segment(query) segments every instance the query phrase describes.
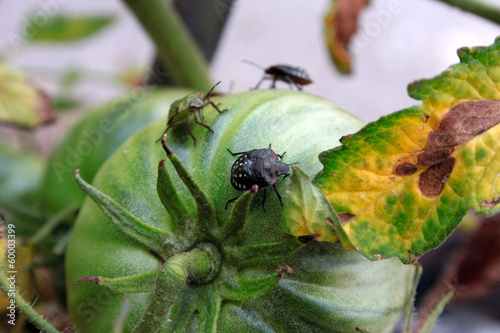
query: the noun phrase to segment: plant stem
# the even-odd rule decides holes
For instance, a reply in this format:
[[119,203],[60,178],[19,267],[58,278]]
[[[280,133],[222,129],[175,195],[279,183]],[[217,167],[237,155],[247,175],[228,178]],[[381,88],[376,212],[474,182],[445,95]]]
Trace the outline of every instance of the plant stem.
[[495,23],[500,24],[500,8],[491,4],[478,0],[437,0],[446,3],[452,6],[456,7],[474,14],[489,20]]
[[15,304],[15,308],[19,310],[31,323],[43,332],[48,333],[58,333],[60,332],[56,329],[49,323],[39,314],[19,295],[17,291],[11,290],[10,285],[4,270],[6,268],[2,265],[0,265],[0,288],[12,303],[13,300],[15,302],[10,304]]
[[75,215],[79,208],[77,205],[72,204],[62,210],[57,214],[50,218],[48,220],[36,233],[30,240],[28,244],[31,246],[35,246],[39,244],[49,236],[52,234],[54,229],[62,222],[72,215]]
[[155,332],[159,331],[164,323],[172,305],[180,292],[186,288],[188,280],[201,278],[209,274],[212,270],[212,264],[208,254],[200,249],[196,248],[188,252],[173,257],[167,262],[161,268],[156,281],[156,286],[149,304],[146,310],[133,330],[133,333],[151,332]]
[[211,88],[212,82],[209,76],[208,64],[201,51],[183,23],[177,14],[169,1],[161,0],[123,0],[143,26],[155,44],[161,61],[177,85],[193,88],[202,91],[207,91]]

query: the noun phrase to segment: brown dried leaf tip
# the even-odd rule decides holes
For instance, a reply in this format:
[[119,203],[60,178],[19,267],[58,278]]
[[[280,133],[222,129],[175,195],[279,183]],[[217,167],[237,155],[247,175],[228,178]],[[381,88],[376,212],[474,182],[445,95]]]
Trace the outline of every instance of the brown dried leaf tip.
[[368,4],[370,0],[337,0],[332,2],[331,7],[325,17],[325,31],[327,43],[331,56],[335,63],[340,73],[351,73],[351,57],[347,49],[351,39],[358,29],[358,18],[361,12]]
[[93,282],[97,284],[99,284],[101,281],[100,277],[94,276],[85,276],[77,280],[77,285],[78,285],[82,282]]

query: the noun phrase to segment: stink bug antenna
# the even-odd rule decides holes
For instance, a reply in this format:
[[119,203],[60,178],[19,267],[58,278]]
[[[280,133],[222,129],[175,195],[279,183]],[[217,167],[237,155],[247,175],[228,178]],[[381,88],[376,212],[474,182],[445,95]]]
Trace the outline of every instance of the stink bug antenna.
[[264,70],[266,69],[262,66],[256,63],[249,60],[243,59],[242,62],[252,65],[255,67],[259,68],[263,70]]
[[216,83],[210,90],[206,95],[204,99],[202,100],[206,100],[210,95],[216,86],[220,84],[222,82],[220,81]]

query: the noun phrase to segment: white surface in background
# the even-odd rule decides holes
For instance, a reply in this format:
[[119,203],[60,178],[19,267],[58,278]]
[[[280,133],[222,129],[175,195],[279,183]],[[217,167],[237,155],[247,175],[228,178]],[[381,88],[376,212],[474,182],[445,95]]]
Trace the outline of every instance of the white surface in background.
[[[69,69],[74,68],[82,69],[85,74],[85,79],[77,91],[77,95],[83,99],[87,105],[98,103],[124,92],[123,88],[119,89],[115,78],[117,74],[130,67],[138,65],[148,66],[154,53],[153,46],[138,23],[128,10],[120,1],[76,0],[55,0],[21,1],[5,0],[0,2],[0,53],[3,57],[3,61],[26,71],[36,83],[40,85],[50,93],[55,93],[59,76]],[[55,43],[29,43],[22,40],[23,29],[29,16],[34,13],[40,16],[40,24],[43,24],[43,17],[50,17],[58,14],[71,15],[112,15],[116,17],[116,22],[93,37],[79,42],[59,44]]]
[[[344,76],[337,73],[331,62],[323,41],[323,17],[330,1],[253,0],[249,1],[237,1],[222,43],[213,66],[214,80],[222,80],[222,91],[229,88],[230,82],[234,81],[233,91],[242,91],[254,86],[261,77],[262,72],[250,65],[242,63],[242,59],[248,59],[265,66],[282,63],[305,67],[315,83],[304,87],[304,90],[327,98],[339,104],[357,115],[365,121],[373,121],[386,114],[420,103],[408,97],[406,88],[409,83],[421,78],[428,78],[436,75],[458,60],[456,49],[465,46],[490,45],[500,33],[500,26],[436,1],[374,0],[361,18],[361,31],[366,37],[357,36],[353,43],[366,46],[354,54],[352,76]],[[384,15],[395,5],[399,9],[397,14]],[[281,88],[289,89],[284,83]]]
[[[235,5],[212,66],[213,81],[222,80],[221,91],[228,91],[233,82],[232,92],[244,91],[254,86],[262,76],[262,71],[241,61],[248,59],[265,66],[282,63],[301,66],[307,69],[314,82],[303,90],[328,98],[343,106],[366,121],[372,121],[383,115],[420,103],[409,98],[406,91],[407,84],[417,79],[435,76],[457,60],[456,49],[463,46],[490,45],[500,33],[500,28],[495,24],[436,1],[424,0],[373,0],[361,19],[360,33],[354,40],[355,45],[361,45],[353,58],[353,73],[350,77],[338,74],[332,64],[323,41],[323,17],[330,1],[251,0],[238,0]],[[90,105],[124,92],[114,84],[112,74],[137,65],[148,66],[154,54],[153,46],[136,21],[120,1],[76,0],[42,0],[32,2],[0,1],[0,49],[5,61],[28,71],[35,81],[53,93],[58,82],[53,78],[71,67],[83,68],[87,75],[86,81],[77,92]],[[28,14],[34,12],[53,14],[111,14],[117,16],[117,22],[93,38],[80,42],[63,45],[49,44],[12,43],[13,35],[19,35]],[[390,8],[397,8],[396,13],[391,13]],[[289,89],[285,83],[280,88]],[[263,82],[263,88],[270,82]],[[500,0],[493,1],[500,5]]]

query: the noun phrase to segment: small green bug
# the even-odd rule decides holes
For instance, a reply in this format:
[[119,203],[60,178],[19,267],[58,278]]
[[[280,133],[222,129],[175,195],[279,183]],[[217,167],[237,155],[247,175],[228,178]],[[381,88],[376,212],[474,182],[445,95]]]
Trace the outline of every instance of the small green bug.
[[218,106],[211,101],[209,97],[213,90],[221,82],[219,81],[209,91],[204,98],[201,98],[202,93],[200,92],[190,94],[178,100],[171,104],[168,116],[167,127],[163,135],[164,137],[170,128],[171,128],[184,123],[189,134],[194,141],[194,145],[196,146],[197,141],[189,127],[190,122],[194,119],[196,123],[208,129],[213,133],[213,131],[209,126],[204,123],[204,118],[202,113],[203,109],[206,105],[211,104],[220,114],[228,110],[226,109],[221,111]]

